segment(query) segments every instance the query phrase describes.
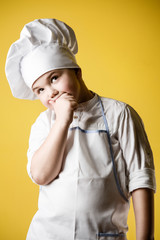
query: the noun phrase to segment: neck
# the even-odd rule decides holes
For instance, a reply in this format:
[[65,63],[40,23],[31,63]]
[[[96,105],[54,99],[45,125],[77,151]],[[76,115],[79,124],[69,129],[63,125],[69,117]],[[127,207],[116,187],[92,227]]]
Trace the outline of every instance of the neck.
[[80,95],[78,103],[86,102],[87,101],[93,98],[94,94],[88,89],[83,81],[82,79],[82,81]]

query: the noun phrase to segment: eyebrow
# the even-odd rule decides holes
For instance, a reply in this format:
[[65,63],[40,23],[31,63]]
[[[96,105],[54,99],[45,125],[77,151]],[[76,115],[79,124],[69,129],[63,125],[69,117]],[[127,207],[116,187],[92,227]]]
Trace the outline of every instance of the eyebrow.
[[[56,72],[58,71],[54,70],[45,78],[49,79],[53,74],[58,73]],[[34,91],[39,88],[43,88],[39,86],[37,86],[31,89]],[[37,78],[37,80],[38,80],[38,79]]]
[[38,86],[34,88],[32,88],[32,91],[34,91],[39,88],[41,87]]

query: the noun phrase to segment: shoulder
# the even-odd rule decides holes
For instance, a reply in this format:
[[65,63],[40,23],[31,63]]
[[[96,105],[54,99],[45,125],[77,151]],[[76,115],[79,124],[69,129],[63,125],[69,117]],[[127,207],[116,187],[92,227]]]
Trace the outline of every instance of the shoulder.
[[140,118],[138,114],[134,108],[127,103],[125,103],[125,102],[114,99],[109,98],[101,97],[102,105],[103,103],[104,110],[106,114],[109,113],[113,116],[114,115],[118,116],[116,117],[122,117],[120,118],[127,117],[136,118]]
[[103,97],[101,97],[102,105],[103,103],[104,112],[109,118],[113,118],[113,119],[121,117],[129,107],[130,106],[126,103],[115,99]]
[[53,118],[53,114],[51,110],[47,109],[46,111],[40,113],[40,114],[35,121],[31,127],[29,142],[29,145],[32,146],[36,146],[44,140],[47,136],[48,135],[51,128],[52,118]]
[[46,110],[40,113],[36,120],[35,119],[35,123],[42,122],[46,123],[51,121],[54,117],[54,115],[53,111],[52,111],[49,109]]
[[101,97],[102,105],[103,103],[104,112],[106,116],[111,133],[117,133],[121,131],[124,132],[125,129],[127,131],[129,127],[132,127],[133,129],[137,129],[139,132],[143,130],[144,127],[143,122],[141,118],[137,112],[136,113],[135,109],[128,104],[124,102],[117,100],[114,99]]
[[45,128],[50,129],[51,125],[55,115],[54,116],[54,112],[49,109],[48,109],[44,111],[39,114],[39,115],[33,124],[31,128],[31,131],[33,131],[37,129],[41,129],[41,130]]
[[127,105],[129,105],[124,102],[114,99],[105,97],[101,97],[101,100],[105,108],[114,108],[121,111],[122,110],[123,110]]

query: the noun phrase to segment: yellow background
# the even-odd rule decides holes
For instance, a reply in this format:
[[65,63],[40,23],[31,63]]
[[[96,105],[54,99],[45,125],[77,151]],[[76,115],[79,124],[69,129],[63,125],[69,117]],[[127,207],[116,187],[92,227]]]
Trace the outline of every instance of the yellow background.
[[[1,112],[0,123],[1,128],[0,135],[0,148],[0,179],[0,239],[5,240],[24,240],[31,220],[37,209],[38,187],[32,183],[27,174],[26,169],[27,160],[26,153],[28,146],[28,140],[31,126],[39,114],[45,108],[37,101],[33,101],[19,100],[12,97],[4,72],[5,61],[7,52],[11,43],[18,39],[21,30],[25,24],[37,18],[55,18],[64,21],[74,29],[78,38],[79,48],[79,52],[77,56],[77,60],[83,71],[83,76],[89,88],[103,96],[114,98],[128,103],[135,108],[142,118],[154,153],[157,182],[157,192],[155,196],[155,239],[160,239],[160,229],[159,225],[160,217],[160,194],[159,190],[160,176],[159,168],[160,164],[159,158],[160,154],[160,44],[160,5],[159,1],[151,0],[133,0],[129,1],[101,0],[49,0],[45,1],[39,0],[32,0],[24,1],[20,0],[8,1],[7,0],[0,3],[0,95],[0,108]],[[135,228],[133,211],[131,206],[129,217],[129,227],[128,240],[135,239]]]

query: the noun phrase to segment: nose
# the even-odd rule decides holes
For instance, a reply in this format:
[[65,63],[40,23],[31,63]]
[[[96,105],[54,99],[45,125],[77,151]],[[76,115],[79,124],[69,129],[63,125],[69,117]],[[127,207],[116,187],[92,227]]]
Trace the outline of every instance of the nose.
[[53,98],[54,96],[58,94],[58,92],[55,88],[49,87],[47,93],[48,91],[48,94],[49,98]]

